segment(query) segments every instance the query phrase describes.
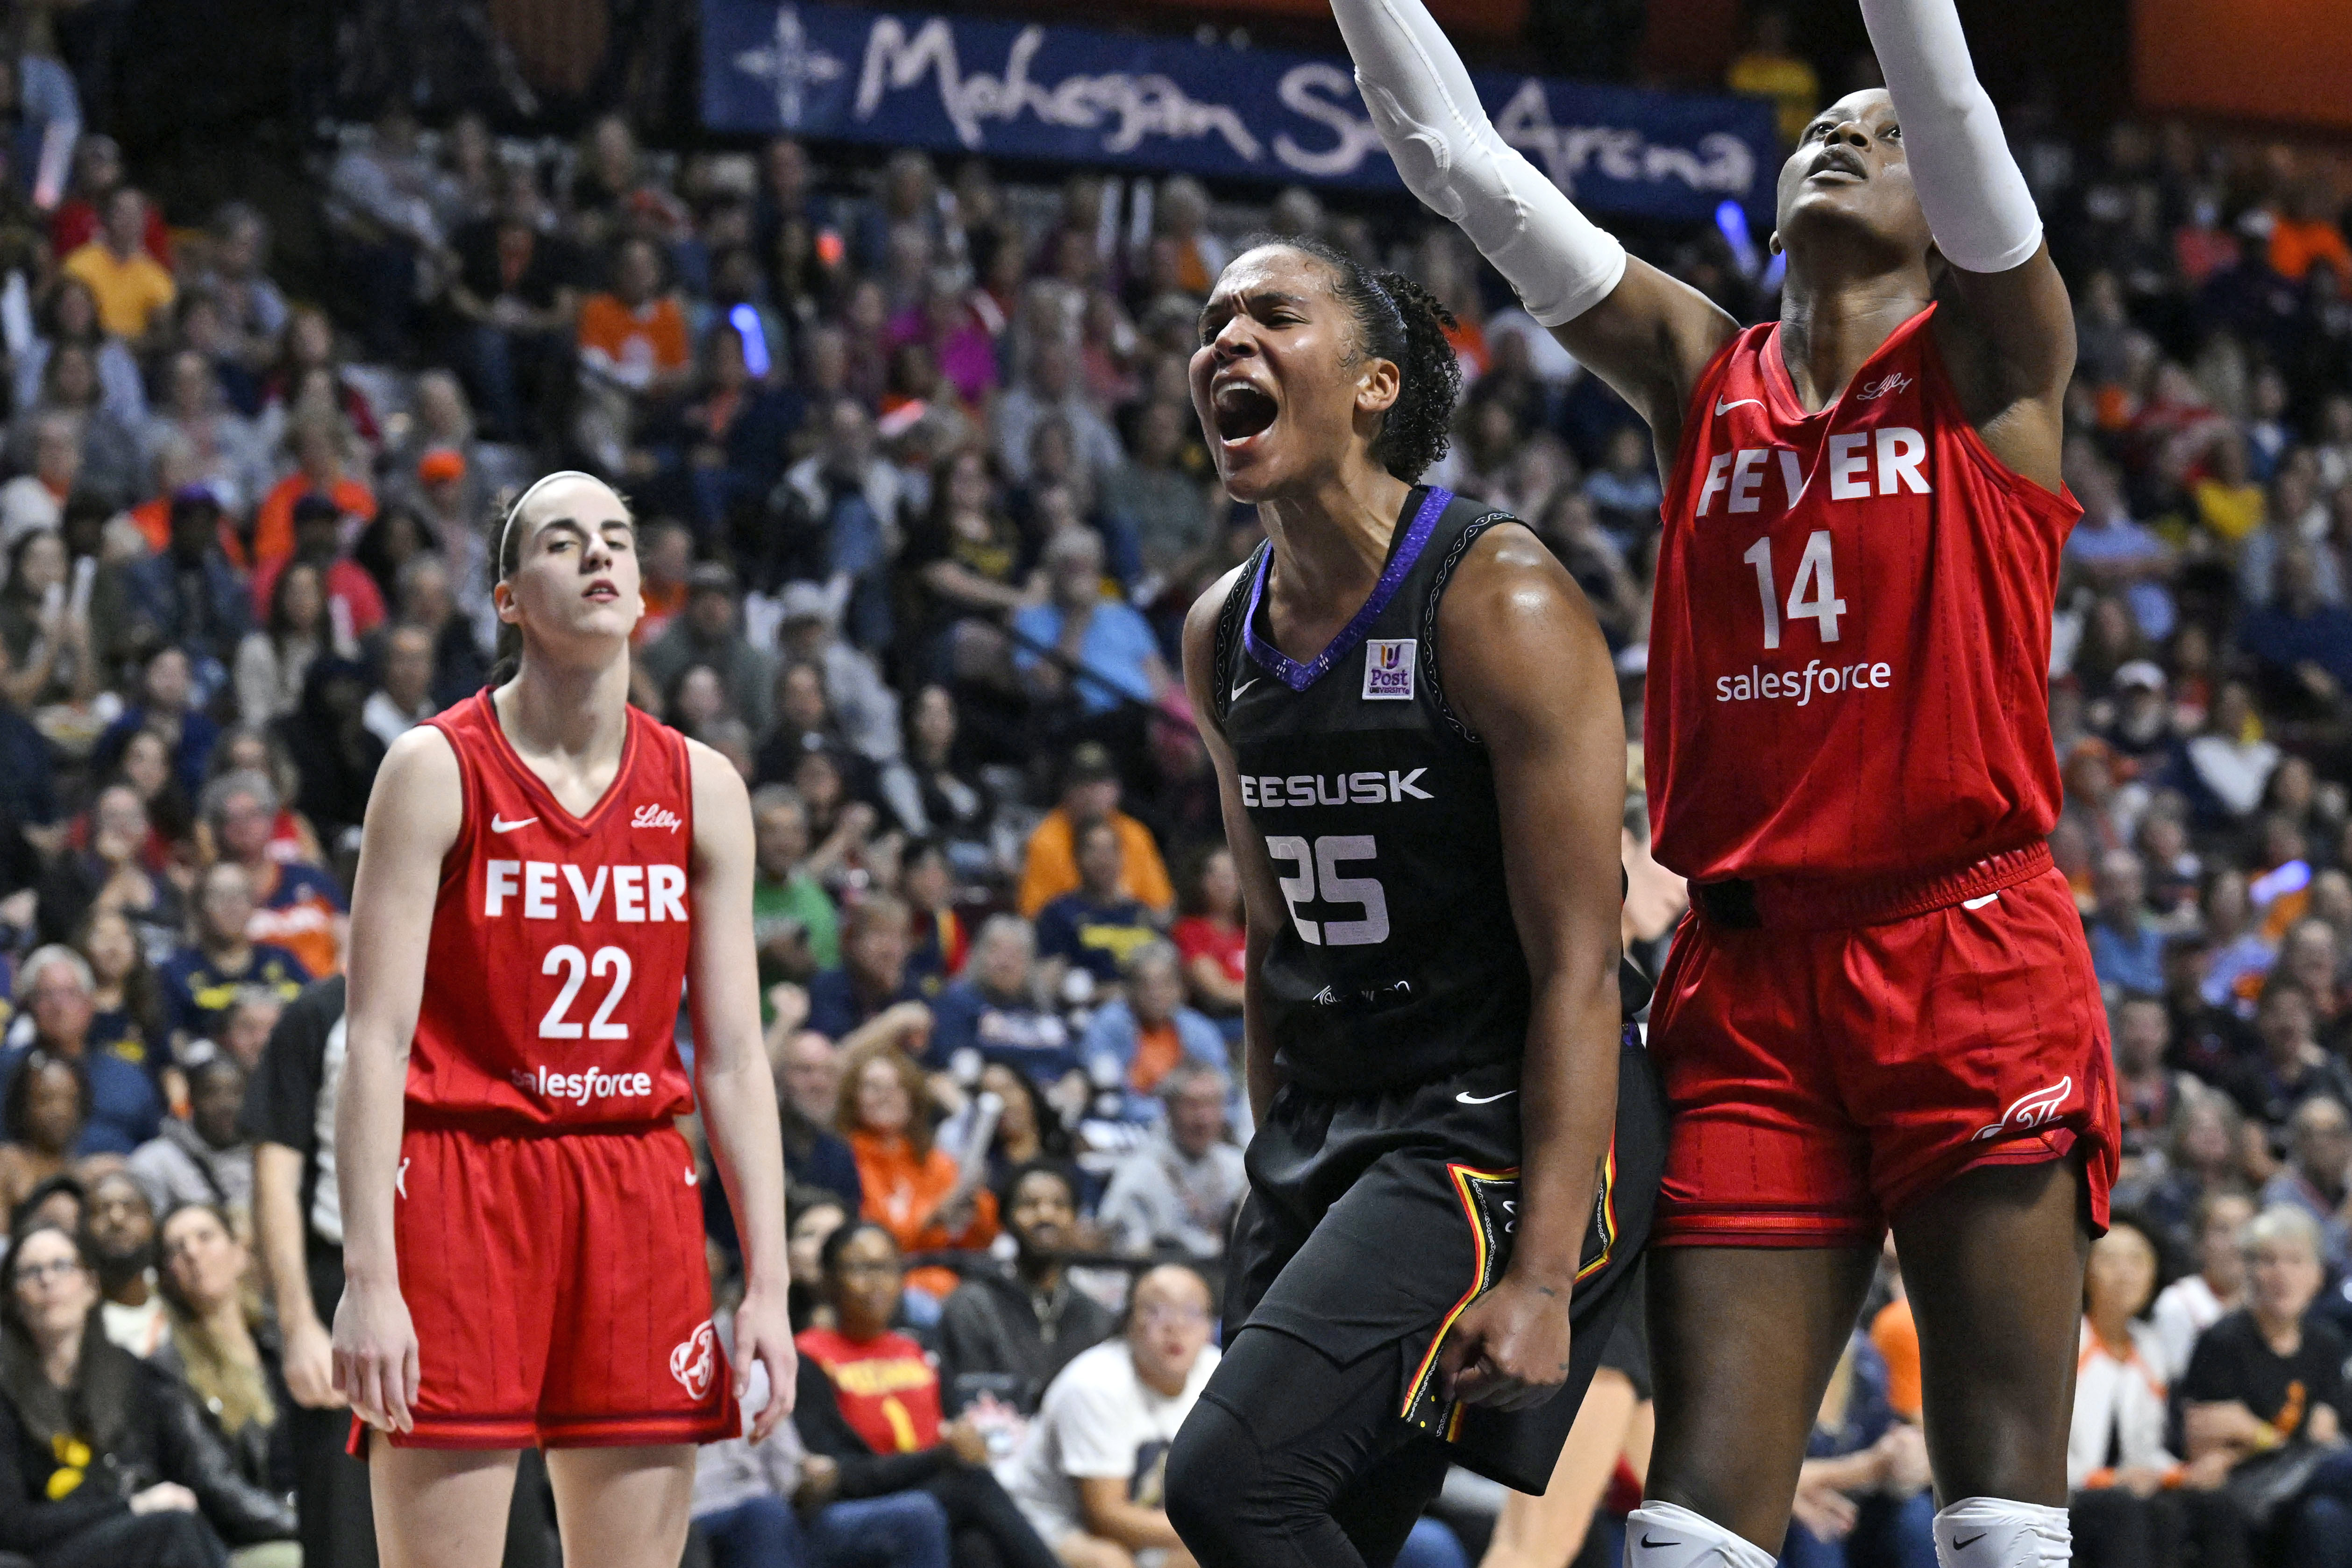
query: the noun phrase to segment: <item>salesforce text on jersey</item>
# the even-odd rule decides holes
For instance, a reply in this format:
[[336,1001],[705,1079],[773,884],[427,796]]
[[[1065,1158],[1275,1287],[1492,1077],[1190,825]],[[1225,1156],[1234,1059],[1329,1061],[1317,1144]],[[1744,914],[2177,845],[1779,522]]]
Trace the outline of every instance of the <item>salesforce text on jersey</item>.
[[1817,694],[1826,695],[1854,689],[1885,689],[1890,685],[1891,666],[1885,663],[1860,663],[1850,665],[1824,665],[1815,658],[1801,671],[1768,672],[1756,665],[1745,674],[1719,676],[1717,683],[1718,703],[1789,699],[1805,707]]

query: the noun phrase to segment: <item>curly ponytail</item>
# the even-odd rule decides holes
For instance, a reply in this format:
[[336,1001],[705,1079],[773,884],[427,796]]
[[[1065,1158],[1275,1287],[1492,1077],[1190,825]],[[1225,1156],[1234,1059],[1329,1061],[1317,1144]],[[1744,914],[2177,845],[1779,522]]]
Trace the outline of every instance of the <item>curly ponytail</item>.
[[1258,243],[1283,246],[1314,257],[1332,270],[1334,296],[1349,309],[1359,327],[1357,351],[1360,359],[1387,359],[1400,367],[1400,390],[1372,445],[1372,455],[1395,477],[1411,485],[1446,453],[1460,382],[1459,362],[1444,333],[1457,324],[1453,313],[1421,284],[1396,272],[1371,269],[1322,240],[1307,236],[1276,236]]

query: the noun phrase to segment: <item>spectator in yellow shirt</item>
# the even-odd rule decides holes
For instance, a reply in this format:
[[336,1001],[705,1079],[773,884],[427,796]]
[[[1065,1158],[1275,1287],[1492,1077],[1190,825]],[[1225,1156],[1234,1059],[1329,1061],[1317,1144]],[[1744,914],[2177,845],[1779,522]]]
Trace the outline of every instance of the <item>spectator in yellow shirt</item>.
[[1726,85],[1734,93],[1773,99],[1780,141],[1793,146],[1822,101],[1818,76],[1813,68],[1790,49],[1788,16],[1777,10],[1765,10],[1755,17],[1749,47],[1732,61],[1727,71]]
[[97,301],[100,324],[109,334],[136,344],[148,337],[151,326],[165,320],[177,291],[172,275],[143,248],[149,209],[143,194],[127,185],[110,193],[100,234],[66,257],[62,270],[88,285]]
[[1100,743],[1088,741],[1073,748],[1060,803],[1044,818],[1028,841],[1018,901],[1021,913],[1031,919],[1051,900],[1079,889],[1082,880],[1076,858],[1076,843],[1080,828],[1106,820],[1118,833],[1122,855],[1121,892],[1164,919],[1173,908],[1174,895],[1162,856],[1148,827],[1119,810],[1120,785],[1110,754]]

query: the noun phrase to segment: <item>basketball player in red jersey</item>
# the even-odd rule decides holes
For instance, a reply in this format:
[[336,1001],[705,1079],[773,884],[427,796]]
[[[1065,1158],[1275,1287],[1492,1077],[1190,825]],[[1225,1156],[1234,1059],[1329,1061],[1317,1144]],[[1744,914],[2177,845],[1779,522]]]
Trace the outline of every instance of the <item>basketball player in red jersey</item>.
[[[745,789],[730,764],[628,706],[629,636],[643,609],[632,519],[619,496],[589,475],[544,477],[508,510],[497,550],[497,611],[520,656],[514,676],[409,732],[390,747],[369,804],[352,915],[347,1067],[337,1124],[349,1283],[335,1319],[334,1371],[370,1462],[379,1543],[386,1568],[490,1568],[499,1558],[518,1449],[545,1448],[566,1555],[633,1568],[676,1568],[688,1527],[696,1444],[735,1434],[755,1362],[773,1391],[753,1430],[763,1435],[788,1410],[795,1373],[789,1323],[780,1134],[760,1030],[750,901],[753,836]],[[695,1160],[672,1122],[698,1102],[709,1142],[744,1235],[747,1280],[730,1367],[713,1332]],[[693,1005],[695,1071],[690,1083],[673,1040],[682,988]]]
[[2078,915],[2043,843],[2062,800],[2046,716],[2046,673],[2058,552],[2080,510],[2060,485],[2063,393],[2074,361],[2070,307],[2026,188],[1972,67],[1952,0],[1860,0],[1889,89],[1853,94],[1817,115],[1779,175],[1774,246],[1789,262],[1780,321],[1746,330],[1699,294],[1626,254],[1493,131],[1451,47],[1417,0],[1334,0],[1370,114],[1410,187],[1475,241],[1543,324],[1648,419],[1667,485],[1649,666],[1647,772],[1658,860],[1692,879],[1695,907],[1661,979],[1650,1035],[1675,1112],[1649,1281],[1659,1423],[1647,1504],[1630,1521],[1626,1561],[1642,1568],[1768,1566],[1782,1541],[1808,1431],[1892,1224],[1922,1337],[1927,1433],[1940,1491],[1936,1549],[1947,1568],[2007,1568],[2069,1560],[2064,1453],[2087,1238],[2105,1225],[2118,1134],[2105,1032]]

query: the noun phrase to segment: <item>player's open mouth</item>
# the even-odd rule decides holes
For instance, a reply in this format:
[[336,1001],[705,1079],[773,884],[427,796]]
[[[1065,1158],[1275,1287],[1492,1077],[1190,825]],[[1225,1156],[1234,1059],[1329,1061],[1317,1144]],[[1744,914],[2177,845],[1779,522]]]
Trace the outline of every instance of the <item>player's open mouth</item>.
[[600,579],[591,584],[583,595],[592,602],[604,603],[616,602],[619,597],[616,587],[608,580]]
[[1267,429],[1278,415],[1278,404],[1271,395],[1248,382],[1230,381],[1218,387],[1213,394],[1213,409],[1220,442],[1229,449],[1239,445]]

